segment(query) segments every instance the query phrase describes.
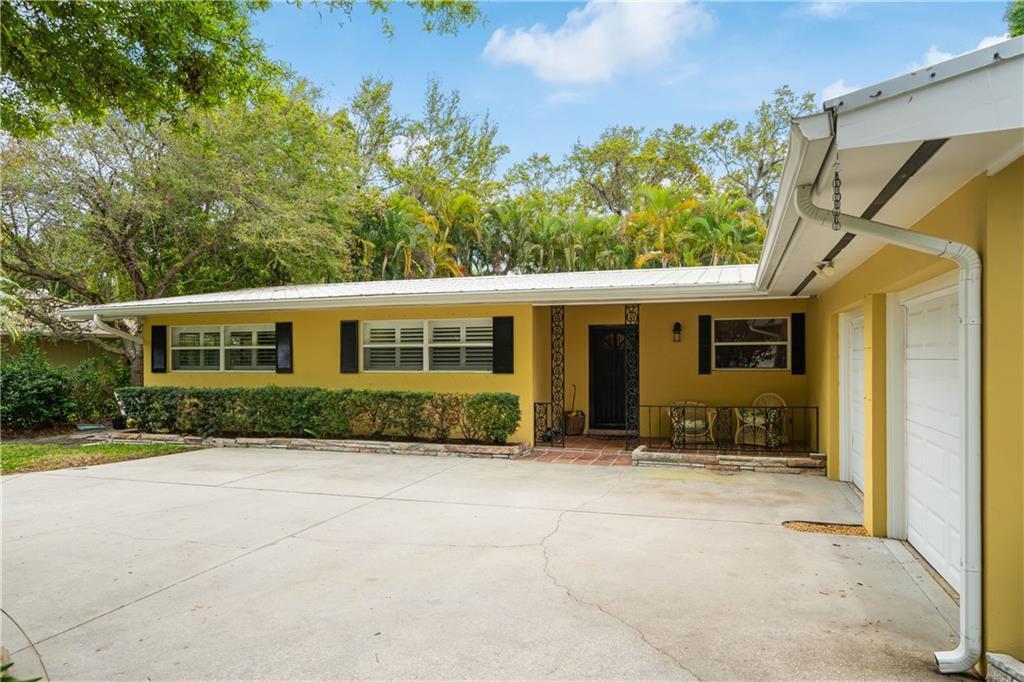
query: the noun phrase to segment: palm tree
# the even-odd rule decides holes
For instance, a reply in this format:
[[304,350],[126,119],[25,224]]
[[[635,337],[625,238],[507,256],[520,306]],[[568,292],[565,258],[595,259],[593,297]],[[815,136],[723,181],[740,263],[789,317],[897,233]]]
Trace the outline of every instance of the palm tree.
[[545,214],[538,217],[531,227],[528,246],[531,269],[535,272],[559,272],[563,270],[564,263],[563,258],[564,254],[563,247],[566,226],[564,221],[561,217],[551,214]]
[[764,236],[764,223],[756,215],[753,204],[747,198],[730,192],[710,196],[702,201],[698,211],[690,220],[688,225],[691,236],[688,246],[701,262],[711,265],[754,262],[759,254]]
[[518,270],[528,256],[530,228],[535,218],[537,206],[531,202],[517,199],[506,201],[490,206],[484,214],[482,224],[483,239],[481,244],[484,253],[484,257],[488,259],[491,270],[494,274],[504,274]]
[[638,189],[638,210],[627,216],[625,226],[627,234],[637,246],[638,255],[634,262],[634,267],[640,268],[655,260],[663,267],[680,264],[682,260],[678,245],[684,236],[691,211],[699,204],[688,193],[672,187],[648,187]]

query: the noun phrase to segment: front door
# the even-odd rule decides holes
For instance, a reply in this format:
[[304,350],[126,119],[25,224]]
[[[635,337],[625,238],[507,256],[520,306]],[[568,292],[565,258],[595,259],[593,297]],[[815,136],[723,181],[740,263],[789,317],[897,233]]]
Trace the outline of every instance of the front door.
[[589,329],[589,345],[590,429],[625,429],[625,327],[621,325],[591,325]]

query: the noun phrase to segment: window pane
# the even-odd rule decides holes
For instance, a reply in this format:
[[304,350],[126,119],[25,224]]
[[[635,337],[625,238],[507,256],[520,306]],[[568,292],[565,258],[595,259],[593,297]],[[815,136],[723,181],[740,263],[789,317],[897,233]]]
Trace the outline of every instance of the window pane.
[[430,355],[430,370],[435,371],[492,371],[492,347],[432,347]]
[[395,370],[397,353],[396,348],[392,347],[369,347],[364,349],[364,369],[369,370]]
[[197,331],[191,331],[179,330],[175,329],[172,340],[172,346],[193,347],[198,347],[200,344],[201,333]]
[[253,345],[253,331],[241,331],[229,330],[228,335],[228,346],[249,346]]
[[430,353],[430,369],[433,371],[458,371],[461,367],[461,348],[457,347],[433,347]]
[[256,350],[256,361],[258,367],[268,369],[276,369],[277,363],[277,353],[276,348],[261,348]]
[[788,318],[751,318],[749,319],[718,319],[714,320],[715,342],[764,342],[769,341],[778,342],[787,340]]
[[203,350],[198,349],[176,349],[172,350],[172,369],[184,371],[214,371],[219,370],[219,350]]
[[220,331],[208,331],[203,333],[203,346],[208,347],[220,347]]
[[399,348],[399,369],[406,371],[419,371],[423,369],[423,347]]
[[466,331],[466,342],[491,342],[493,338],[493,324],[488,320],[486,323],[467,324]]
[[471,371],[492,371],[492,347],[469,347],[465,349],[465,356],[464,369]]
[[262,346],[276,346],[276,331],[272,329],[270,330],[258,330],[256,333],[256,344]]
[[423,328],[422,324],[417,324],[414,326],[406,326],[401,328],[399,334],[400,342],[404,344],[423,344]]
[[719,369],[729,369],[736,368],[787,369],[787,345],[720,345],[715,347],[715,367]]
[[367,343],[395,343],[397,330],[394,326],[383,326],[378,323],[368,323],[364,325],[364,341]]
[[253,349],[248,349],[230,348],[225,351],[225,367],[229,370],[252,369],[253,365]]
[[446,321],[436,321],[431,323],[431,343],[456,343],[462,341],[462,325],[459,323],[454,323]]

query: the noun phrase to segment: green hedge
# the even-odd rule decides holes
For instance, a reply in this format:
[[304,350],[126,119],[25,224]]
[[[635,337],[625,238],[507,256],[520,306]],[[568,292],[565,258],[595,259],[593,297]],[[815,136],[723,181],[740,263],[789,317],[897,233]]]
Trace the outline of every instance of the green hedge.
[[508,393],[465,394],[288,387],[238,388],[134,387],[117,390],[117,397],[125,415],[145,431],[163,431],[202,436],[237,435],[331,438],[357,437],[416,439],[446,441],[459,438],[470,441],[504,443],[519,425],[521,418],[518,396]]

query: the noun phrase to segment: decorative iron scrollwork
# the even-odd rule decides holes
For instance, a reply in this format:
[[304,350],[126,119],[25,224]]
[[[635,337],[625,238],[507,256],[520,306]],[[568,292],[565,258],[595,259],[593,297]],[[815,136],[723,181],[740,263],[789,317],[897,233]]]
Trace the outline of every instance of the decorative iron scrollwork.
[[640,432],[640,399],[639,376],[639,339],[640,309],[639,304],[626,304],[625,309],[625,425],[626,448],[631,449],[638,444]]
[[551,416],[552,444],[557,443],[564,447],[565,441],[564,416],[565,373],[565,340],[564,331],[565,315],[564,306],[551,306],[551,313]]

